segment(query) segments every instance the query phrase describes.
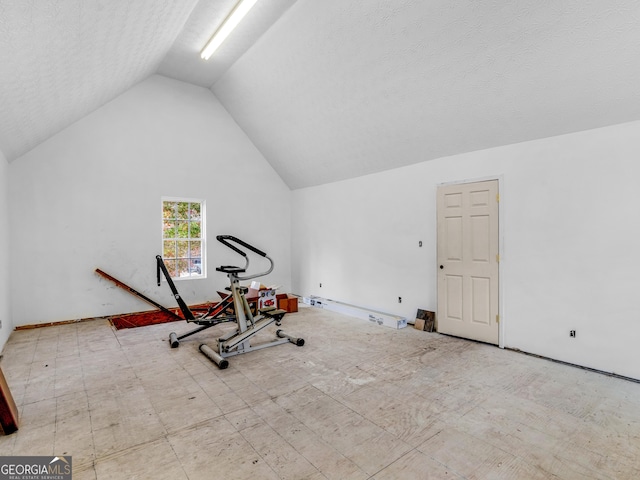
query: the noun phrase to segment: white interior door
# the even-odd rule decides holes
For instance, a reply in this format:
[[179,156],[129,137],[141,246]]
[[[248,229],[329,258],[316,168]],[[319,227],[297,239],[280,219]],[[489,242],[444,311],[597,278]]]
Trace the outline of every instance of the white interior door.
[[499,345],[499,304],[498,277],[499,273],[498,180],[442,186],[438,188],[437,199],[438,298],[437,317],[437,328],[439,332],[489,343]]

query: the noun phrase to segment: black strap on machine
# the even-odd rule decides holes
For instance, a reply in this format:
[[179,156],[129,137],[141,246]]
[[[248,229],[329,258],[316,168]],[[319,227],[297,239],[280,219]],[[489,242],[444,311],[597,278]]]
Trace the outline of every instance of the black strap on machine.
[[228,242],[231,241],[243,246],[246,248],[263,257],[268,255],[255,247],[233,236],[229,235],[218,235],[216,238],[217,240],[233,250],[244,257],[246,257],[246,253],[234,245]]
[[193,314],[187,305],[181,297],[165,265],[161,256],[157,254],[156,258],[157,262],[157,285],[160,286],[161,284],[161,279],[160,272],[162,271],[169,286],[186,320],[196,320]]

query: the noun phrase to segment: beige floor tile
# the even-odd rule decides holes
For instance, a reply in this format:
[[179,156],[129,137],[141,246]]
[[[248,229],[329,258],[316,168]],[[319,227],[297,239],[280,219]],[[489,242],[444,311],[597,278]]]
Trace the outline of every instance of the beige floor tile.
[[99,430],[119,423],[128,417],[142,416],[151,414],[156,415],[144,388],[135,380],[128,383],[118,383],[112,386],[110,389],[102,388],[98,390],[88,390],[87,395],[93,430]]
[[225,418],[218,418],[173,434],[167,437],[183,468],[190,480],[218,478],[231,478],[239,480],[252,480],[257,478],[269,480],[278,478],[278,476],[235,428]]
[[13,455],[14,445],[18,437],[17,433],[12,433],[14,434],[6,435],[0,434],[0,452],[2,452],[2,455],[8,456]]
[[279,477],[284,480],[294,480],[311,478],[319,472],[312,464],[270,426],[264,423],[258,423],[243,430],[241,433],[244,438]]
[[38,426],[26,424],[21,424],[20,429],[11,435],[15,435],[15,441],[12,454],[20,456],[29,455],[36,455],[43,456],[54,455],[55,427],[55,423],[42,423]]
[[384,468],[371,478],[374,480],[388,480],[409,479],[432,480],[461,480],[464,478],[455,473],[448,467],[437,462],[425,454],[413,449],[401,458]]
[[231,391],[227,391],[219,395],[215,391],[208,394],[211,399],[219,408],[224,414],[228,414],[240,410],[245,409],[249,405],[235,392]]
[[[36,402],[46,399],[55,399],[55,369],[54,362],[47,361],[47,363],[42,363],[32,364],[29,380],[26,386],[24,396],[22,400],[23,405]],[[51,368],[48,367],[51,362]]]
[[83,467],[93,465],[95,458],[95,453],[91,423],[90,414],[86,411],[72,416],[60,417],[57,419],[55,427],[54,450],[55,454],[61,456],[71,455],[73,458],[73,465],[77,467]]
[[22,406],[19,412],[19,424],[21,428],[28,428],[46,426],[54,426],[56,419],[56,406],[57,402],[55,398],[45,398],[47,399],[26,404]]
[[246,407],[246,408],[229,413],[223,416],[227,421],[233,425],[237,432],[241,432],[246,429],[263,423],[263,419],[250,407]]
[[479,470],[487,473],[492,471],[492,475],[506,465],[514,462],[515,456],[504,451],[479,438],[452,428],[445,428],[418,447],[417,450],[440,463],[449,467],[452,471],[461,476],[467,478]]
[[76,468],[75,463],[73,464],[72,476],[73,480],[97,480],[97,474],[93,465],[85,467],[80,468]]
[[323,434],[323,441],[329,442],[347,458],[351,460],[366,472],[372,475],[398,459],[411,450],[411,446],[397,438],[365,419],[361,418],[352,422],[345,423],[340,429],[329,435]]
[[174,480],[189,479],[168,441],[163,438],[155,441],[120,451],[116,454],[110,455],[100,459],[95,463],[95,469],[97,480],[126,480],[139,479]]
[[205,392],[199,389],[192,391],[186,390],[174,391],[167,395],[156,396],[151,398],[151,403],[156,413],[167,432],[173,432],[184,428],[222,415],[222,411],[211,398],[208,397]]
[[323,440],[300,421],[272,401],[268,401],[252,407],[253,411],[269,425],[297,451],[328,479],[343,480],[363,480],[369,476],[353,462],[331,445]]
[[252,384],[246,387],[234,391],[243,399],[243,400],[247,405],[251,406],[272,398],[272,396],[266,391],[255,385]]
[[104,319],[52,327],[13,332],[3,351],[2,367],[20,411],[20,431],[0,438],[1,454],[33,455],[72,454],[75,479],[126,478],[228,478],[239,479],[318,478],[348,480],[412,478],[523,479],[640,479],[640,384],[473,342],[410,329],[393,330],[318,309],[302,307],[299,313],[285,316],[282,329],[306,340],[304,348],[286,344],[229,358],[230,368],[221,371],[197,350],[199,343],[213,341],[229,325],[216,327],[184,340],[178,349],[168,347],[168,333],[192,328],[184,322],[117,331]]
[[166,435],[166,430],[155,413],[150,411],[145,413],[141,413],[134,415],[122,415],[114,419],[110,425],[97,429],[93,426],[93,436],[96,459],[131,448],[136,446],[154,441]]

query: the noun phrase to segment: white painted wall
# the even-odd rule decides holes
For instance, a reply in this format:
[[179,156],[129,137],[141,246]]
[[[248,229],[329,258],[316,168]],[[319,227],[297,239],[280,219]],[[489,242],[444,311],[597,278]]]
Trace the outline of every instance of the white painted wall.
[[[214,271],[215,267],[224,264],[243,264],[242,258],[214,240],[217,234],[234,235],[269,253],[276,263],[275,271],[262,283],[290,287],[290,191],[209,90],[159,76],[152,76],[10,164],[9,171],[13,210],[11,214],[12,272],[12,306],[15,325],[33,324],[153,309],[148,305],[97,276],[93,270],[100,268],[164,305],[175,306],[167,284],[156,287],[155,255],[161,252],[161,196],[205,198],[207,208],[208,276],[207,280],[185,280],[177,283],[182,295],[190,304],[218,298],[215,292],[229,284],[225,275]],[[256,259],[252,266],[267,268]]]
[[2,322],[2,328],[0,328],[0,353],[13,328],[11,313],[10,274],[10,268],[9,227],[9,166],[2,151],[0,151],[0,225],[3,225],[0,229],[0,319]]
[[[417,308],[436,310],[436,186],[441,183],[502,176],[501,206],[503,223],[502,254],[502,308],[505,346],[584,366],[640,379],[640,313],[638,271],[640,251],[637,246],[640,232],[640,187],[640,121],[626,124],[464,154],[327,185],[293,191],[292,255],[294,292],[312,294],[413,317]],[[568,337],[571,329],[578,331],[575,340]]]

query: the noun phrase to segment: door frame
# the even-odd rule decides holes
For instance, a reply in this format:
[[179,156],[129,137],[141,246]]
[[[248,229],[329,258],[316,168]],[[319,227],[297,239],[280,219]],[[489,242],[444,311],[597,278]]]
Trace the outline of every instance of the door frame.
[[[499,224],[498,233],[498,252],[500,260],[498,266],[498,314],[500,319],[498,327],[499,333],[499,339],[498,348],[505,348],[505,322],[504,299],[504,288],[505,282],[503,265],[506,259],[504,250],[505,214],[504,174],[494,175],[456,180],[436,183],[435,199],[436,203],[436,260],[438,247],[437,220],[438,216],[437,207],[437,201],[438,189],[443,186],[466,184],[498,180],[498,186],[499,201],[498,208],[498,220]],[[438,295],[438,272],[436,267],[435,271],[436,289],[436,311],[438,311],[437,301]]]

